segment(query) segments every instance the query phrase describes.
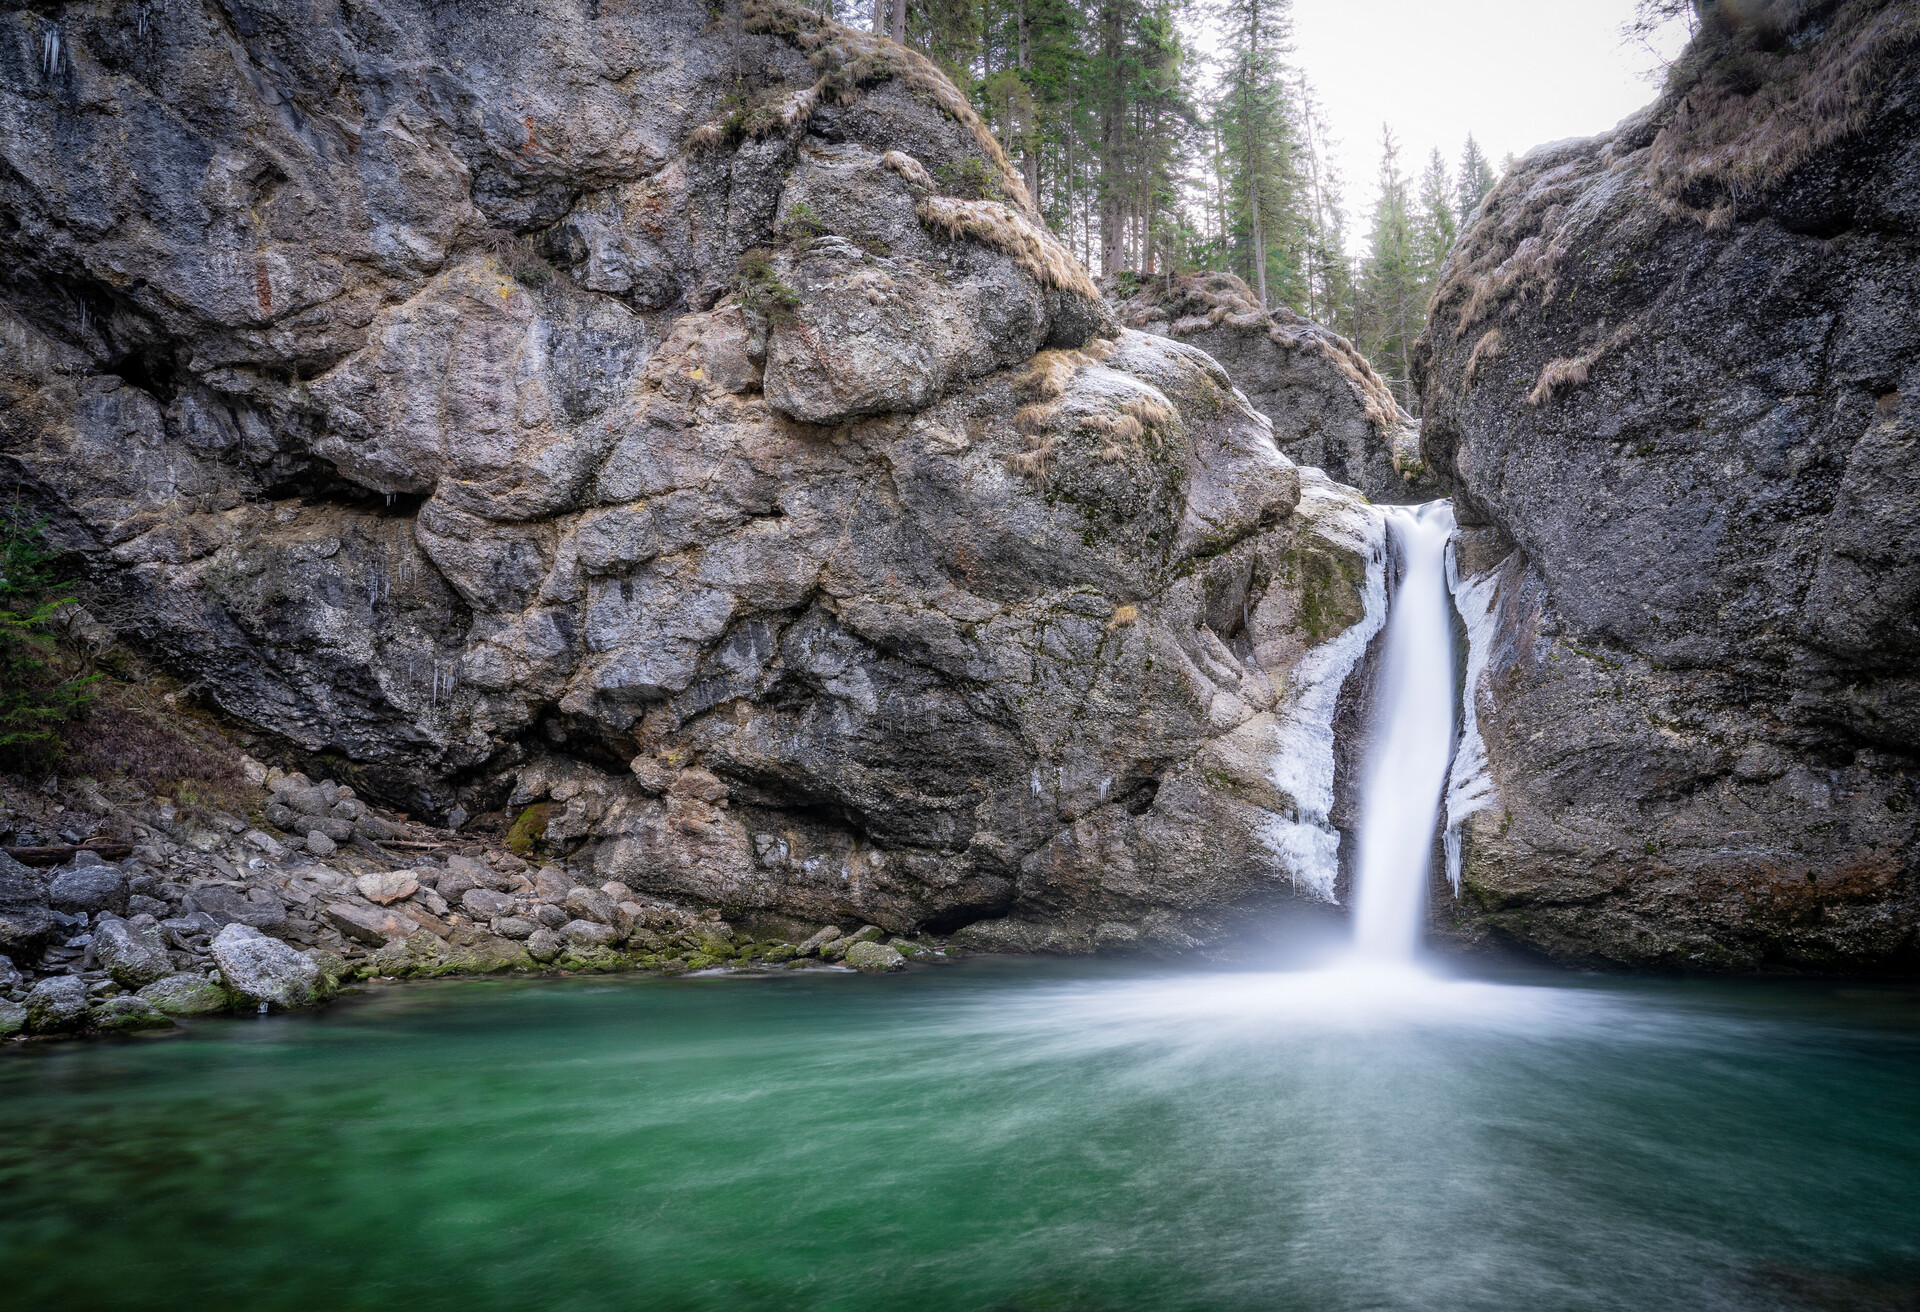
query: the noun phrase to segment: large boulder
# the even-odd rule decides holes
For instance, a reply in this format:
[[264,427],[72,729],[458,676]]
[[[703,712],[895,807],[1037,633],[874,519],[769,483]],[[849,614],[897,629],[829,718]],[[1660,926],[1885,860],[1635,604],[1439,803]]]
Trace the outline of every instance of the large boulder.
[[106,862],[87,852],[74,864],[58,870],[47,884],[47,900],[54,909],[71,914],[106,912],[123,915],[128,911],[129,886],[126,876],[118,866]]
[[139,991],[139,997],[167,1016],[196,1016],[214,1014],[227,1010],[232,1002],[226,991],[203,975],[184,972],[166,976],[155,981]]
[[1769,2],[1714,7],[1656,103],[1601,137],[1543,147],[1522,158],[1484,203],[1445,266],[1422,353],[1426,454],[1455,489],[1475,717],[1451,793],[1459,897],[1441,891],[1439,925],[1568,957],[1679,967],[1912,968],[1920,939],[1920,313],[1920,10],[1877,0],[1799,5]]
[[[412,813],[527,807],[540,843],[635,891],[900,933],[1010,916],[1072,927],[1065,941],[1092,945],[1111,924],[1159,946],[1185,946],[1254,911],[1325,910],[1341,897],[1332,722],[1385,605],[1380,512],[1284,454],[1310,421],[1397,426],[1352,350],[1315,329],[1290,346],[1257,329],[1328,397],[1264,419],[1196,346],[1120,328],[963,95],[925,58],[781,0],[752,0],[722,23],[705,0],[622,6],[551,4],[448,24],[408,2],[364,23],[335,8],[264,2],[238,26],[193,9],[75,0],[0,13],[0,256],[0,439],[128,638],[284,747],[348,758],[371,792]],[[267,927],[276,908],[210,885],[193,902],[220,922]],[[338,796],[290,789],[274,814],[302,829],[335,823]],[[334,907],[342,932],[385,942],[389,924]]]
[[62,975],[43,978],[29,990],[24,1000],[27,1031],[36,1034],[49,1034],[78,1030],[86,1025],[88,1010],[88,996],[86,982],[78,976]]
[[0,852],[0,951],[10,957],[31,962],[61,931],[65,921],[50,908],[46,886],[39,874]]
[[1114,276],[1103,283],[1124,325],[1198,346],[1219,362],[1256,411],[1272,422],[1276,444],[1296,463],[1320,468],[1336,481],[1358,488],[1377,503],[1420,503],[1445,494],[1428,469],[1421,449],[1419,425],[1398,402],[1390,386],[1349,340],[1281,305],[1262,312],[1256,293],[1232,273],[1216,272],[1157,277]]
[[93,929],[92,951],[95,958],[108,972],[112,979],[124,988],[136,990],[174,972],[174,965],[158,926],[122,920],[116,917],[103,917]]
[[243,923],[228,924],[212,941],[211,953],[227,990],[242,1003],[289,1009],[322,1000],[326,994],[326,978],[319,965],[309,956]]

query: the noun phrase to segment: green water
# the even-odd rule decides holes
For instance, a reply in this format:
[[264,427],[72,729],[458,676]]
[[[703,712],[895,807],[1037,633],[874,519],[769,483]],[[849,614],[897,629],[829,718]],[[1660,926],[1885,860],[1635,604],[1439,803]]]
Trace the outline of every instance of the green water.
[[25,1308],[474,1309],[1635,1309],[1910,1308],[1920,1288],[1920,1000],[1897,989],[1627,981],[1565,976],[1506,983],[978,961],[879,980],[845,975],[413,985],[353,998],[319,1015],[220,1021],[179,1039],[42,1046],[0,1054],[0,1305]]

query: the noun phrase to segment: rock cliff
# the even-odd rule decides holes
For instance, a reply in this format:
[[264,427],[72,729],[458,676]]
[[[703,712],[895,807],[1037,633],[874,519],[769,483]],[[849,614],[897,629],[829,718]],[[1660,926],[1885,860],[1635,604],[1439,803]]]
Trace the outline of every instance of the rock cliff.
[[1298,463],[1319,468],[1341,483],[1360,489],[1373,501],[1391,504],[1418,504],[1444,495],[1424,464],[1418,424],[1399,406],[1385,381],[1347,339],[1280,306],[1263,313],[1251,288],[1231,273],[1202,273],[1160,278],[1108,279],[1108,291],[1123,325],[1199,347],[1220,362],[1254,408],[1270,420],[1283,451]]
[[[924,59],[778,0],[503,4],[87,3],[0,14],[0,452],[53,541],[86,561],[88,607],[113,630],[294,760],[350,781],[368,796],[436,819],[507,806],[594,880],[724,908],[909,930],[970,926],[977,943],[1056,948],[1194,943],[1249,908],[1335,897],[1334,704],[1382,616],[1384,564],[1378,511],[1276,447],[1299,448],[1301,406],[1257,414],[1200,348],[1119,327],[964,100]],[[1291,383],[1366,409],[1370,373],[1319,341],[1289,364]]]
[[1452,797],[1462,889],[1439,895],[1439,921],[1474,939],[1490,935],[1563,956],[1668,965],[1911,968],[1920,918],[1920,536],[1920,312],[1920,12],[1908,3],[1706,4],[1704,25],[1656,104],[1602,136],[1529,153],[1487,199],[1444,270],[1421,360],[1426,459],[1452,485],[1463,530],[1458,597],[1475,640],[1471,676],[1476,726],[1457,766]]

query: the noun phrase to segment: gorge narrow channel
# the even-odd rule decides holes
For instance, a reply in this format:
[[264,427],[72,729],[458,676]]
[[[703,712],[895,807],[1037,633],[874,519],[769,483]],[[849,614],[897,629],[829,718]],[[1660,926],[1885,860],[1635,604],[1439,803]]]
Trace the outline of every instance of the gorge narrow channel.
[[1451,602],[1447,586],[1446,553],[1455,526],[1451,502],[1441,500],[1414,507],[1390,507],[1387,513],[1388,543],[1399,565],[1384,629],[1355,840],[1354,945],[1358,957],[1378,962],[1410,963],[1418,950],[1442,794],[1454,746],[1454,656]]

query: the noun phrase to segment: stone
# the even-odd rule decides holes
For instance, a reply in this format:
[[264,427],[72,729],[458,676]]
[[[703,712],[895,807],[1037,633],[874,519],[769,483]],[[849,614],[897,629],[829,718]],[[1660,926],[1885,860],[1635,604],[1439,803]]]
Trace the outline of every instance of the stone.
[[[259,40],[175,16],[143,45],[127,7],[77,0],[58,91],[7,100],[9,277],[0,283],[7,450],[127,633],[278,751],[354,761],[376,801],[435,817],[482,795],[543,824],[542,850],[583,853],[582,883],[802,920],[952,925],[1005,917],[1091,924],[1160,915],[1210,937],[1245,915],[1335,906],[1330,715],[1378,623],[1384,545],[1378,508],[1287,457],[1289,442],[1192,343],[1122,327],[958,89],[926,65],[871,58],[867,40],[793,5],[755,5],[720,28],[700,4],[542,7],[539,23],[476,23],[453,45],[414,8],[362,24],[327,6],[278,6]],[[269,772],[276,804],[339,844],[344,789]],[[709,121],[750,64],[755,93],[813,107],[760,135]],[[536,150],[496,142],[501,71],[544,126]],[[115,271],[113,329],[81,323],[75,270]],[[0,11],[0,50],[39,48],[45,15],[19,6]],[[326,104],[375,106],[362,134],[302,110],[312,89]],[[1268,768],[1282,740],[1315,743],[1286,792]],[[1343,362],[1303,347],[1295,369],[1350,383]],[[260,237],[261,258],[234,277],[235,225]],[[999,199],[944,195],[939,178],[978,177]],[[825,231],[801,243],[788,230],[802,202]]]
[[318,829],[309,829],[304,838],[305,849],[315,856],[323,859],[332,855],[337,851],[337,844],[329,835]]
[[436,890],[445,901],[452,905],[460,905],[466,893],[478,887],[472,877],[464,872],[449,870],[439,876],[435,883]]
[[632,929],[632,919],[604,891],[577,886],[567,893],[563,908],[577,918],[596,921],[614,929],[617,937],[625,937]]
[[193,887],[182,905],[211,918],[216,924],[241,923],[261,930],[285,924],[287,914],[285,904],[266,890],[258,888],[243,890],[226,885],[206,884]]
[[110,1033],[172,1028],[175,1022],[145,998],[135,995],[123,995],[100,1002],[89,1011],[89,1022],[93,1028]]
[[414,895],[421,887],[411,871],[401,870],[388,872],[376,872],[360,875],[356,881],[356,886],[361,896],[374,903],[384,906]]
[[[249,829],[242,834],[242,840],[276,861],[284,860],[287,855],[287,847],[278,840],[261,830]],[[282,828],[292,828],[291,824],[284,826],[275,826]]]
[[564,924],[558,932],[560,939],[569,946],[578,947],[608,946],[616,942],[617,934],[612,927],[600,922],[582,919],[575,919]]
[[0,999],[0,1038],[10,1038],[23,1032],[26,1027],[28,1012],[24,1005]]
[[828,924],[806,939],[797,946],[797,955],[804,957],[816,954],[825,944],[843,937],[843,932],[836,926]]
[[173,972],[174,965],[159,927],[142,925],[112,917],[103,916],[94,928],[92,950],[94,958],[107,970],[110,977],[123,988],[136,990]]
[[419,929],[418,922],[393,910],[363,906],[349,902],[333,902],[324,907],[321,913],[323,919],[348,937],[375,947],[381,946],[391,940],[407,938]]
[[543,901],[561,903],[573,885],[561,871],[551,867],[543,867],[535,872],[533,878],[535,895]]
[[162,1013],[172,1016],[196,1016],[214,1014],[227,1010],[231,1004],[226,991],[200,974],[189,972],[169,974],[139,990],[139,996]]
[[565,941],[551,928],[542,927],[534,931],[526,940],[526,950],[535,961],[543,964],[551,961],[558,956],[564,945]]
[[[1471,640],[1472,772],[1454,792],[1459,891],[1436,900],[1430,928],[1456,942],[1642,968],[1910,972],[1920,919],[1920,808],[1912,767],[1920,737],[1920,471],[1920,154],[1920,66],[1910,49],[1862,81],[1847,113],[1810,132],[1798,108],[1823,95],[1893,9],[1762,6],[1764,22],[1729,28],[1730,5],[1711,6],[1656,102],[1600,136],[1535,148],[1509,169],[1447,258],[1415,360],[1427,461],[1454,494],[1463,576],[1455,597]],[[1766,67],[1766,95],[1726,92],[1754,67]]]
[[268,1005],[284,1009],[311,1004],[325,997],[325,980],[319,966],[305,954],[240,922],[227,925],[214,939],[210,948],[226,989],[243,1003]]
[[906,969],[906,959],[898,950],[885,944],[871,941],[860,941],[852,944],[847,950],[844,957],[845,964],[852,966],[864,973],[882,973]]
[[24,977],[10,957],[0,954],[0,992],[8,991],[20,987],[24,981]]
[[503,894],[482,888],[473,888],[462,894],[460,905],[467,914],[478,920],[486,920],[511,914],[515,904],[513,899]]
[[557,929],[570,918],[568,914],[562,907],[547,903],[534,906],[532,913],[535,919],[547,927]]
[[528,940],[540,927],[536,922],[515,916],[501,917],[494,925],[495,932],[505,938],[516,940]]
[[68,975],[43,978],[28,991],[25,1001],[27,1031],[31,1033],[46,1034],[72,1031],[83,1027],[87,1019],[88,1001],[86,982],[77,976]]
[[67,866],[56,872],[48,885],[48,902],[54,909],[73,914],[107,911],[121,915],[127,914],[129,893],[126,876],[118,866],[101,863],[96,856],[93,864]]
[[138,893],[134,893],[128,897],[128,916],[148,915],[158,919],[167,917],[170,913],[170,904],[159,898]]

